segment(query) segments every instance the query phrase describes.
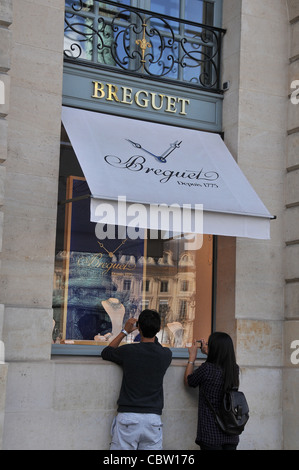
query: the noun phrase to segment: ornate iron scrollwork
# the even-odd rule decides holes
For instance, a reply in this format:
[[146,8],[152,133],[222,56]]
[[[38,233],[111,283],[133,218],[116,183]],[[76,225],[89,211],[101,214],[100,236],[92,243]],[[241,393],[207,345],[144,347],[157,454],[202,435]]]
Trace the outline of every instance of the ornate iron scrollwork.
[[162,78],[172,81],[187,82],[191,85],[213,91],[219,91],[221,42],[224,30],[168,16],[164,16],[144,10],[122,5],[116,2],[108,0],[99,1],[93,0],[67,0],[65,16],[65,59],[69,61],[87,61],[94,66],[103,67],[117,67],[130,73],[150,76],[157,79]]

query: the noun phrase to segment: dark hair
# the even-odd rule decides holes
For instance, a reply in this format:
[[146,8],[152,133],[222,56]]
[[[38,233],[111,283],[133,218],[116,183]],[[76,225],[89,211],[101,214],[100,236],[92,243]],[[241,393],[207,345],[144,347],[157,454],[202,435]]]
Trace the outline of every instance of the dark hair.
[[153,338],[160,330],[161,325],[161,321],[159,313],[155,310],[145,309],[140,314],[138,320],[138,325],[140,329],[143,336],[147,338]]
[[208,351],[207,362],[213,363],[219,366],[223,370],[224,378],[224,391],[225,391],[233,387],[239,387],[239,371],[238,367],[236,363],[235,353],[233,343],[231,338],[228,334],[221,332],[215,332],[210,335],[208,342]]

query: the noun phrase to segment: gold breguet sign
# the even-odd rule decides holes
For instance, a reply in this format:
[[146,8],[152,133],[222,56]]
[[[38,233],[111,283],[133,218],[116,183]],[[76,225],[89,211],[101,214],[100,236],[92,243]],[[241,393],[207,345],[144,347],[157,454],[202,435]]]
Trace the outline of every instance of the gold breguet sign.
[[180,81],[168,81],[142,78],[123,74],[104,69],[95,70],[85,66],[71,63],[65,63],[63,77],[63,105],[86,110],[126,117],[169,125],[211,132],[222,132],[222,105],[223,95],[203,90],[191,82],[183,86]]
[[131,88],[126,86],[118,86],[111,83],[106,83],[98,81],[92,81],[93,87],[93,91],[92,98],[104,100],[108,102],[113,102],[131,105],[136,105],[140,108],[150,108],[155,111],[162,111],[168,113],[177,114],[183,116],[187,116],[187,108],[190,103],[190,100],[185,98],[149,91],[142,89],[135,91]]

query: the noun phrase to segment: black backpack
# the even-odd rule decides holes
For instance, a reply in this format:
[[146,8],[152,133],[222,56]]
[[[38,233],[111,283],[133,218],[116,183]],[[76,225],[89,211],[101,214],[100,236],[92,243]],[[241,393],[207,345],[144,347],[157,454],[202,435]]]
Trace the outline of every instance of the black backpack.
[[216,421],[219,426],[226,434],[233,435],[240,435],[244,430],[244,428],[249,418],[249,409],[247,401],[244,393],[240,391],[236,388],[225,392],[221,405],[217,413],[208,399],[204,392],[203,393],[206,400],[209,406],[213,412],[215,416]]

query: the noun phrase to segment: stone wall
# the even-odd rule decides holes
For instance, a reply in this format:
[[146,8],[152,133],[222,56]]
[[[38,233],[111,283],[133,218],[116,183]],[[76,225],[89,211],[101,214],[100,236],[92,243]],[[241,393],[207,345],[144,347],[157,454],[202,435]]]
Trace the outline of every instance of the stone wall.
[[282,429],[282,398],[283,330],[284,306],[283,302],[284,284],[283,259],[284,255],[283,233],[284,199],[284,163],[286,136],[287,77],[285,71],[287,66],[288,28],[286,3],[281,0],[265,1],[256,0],[224,1],[224,27],[228,29],[224,39],[223,72],[223,82],[230,81],[230,87],[224,97],[223,126],[225,141],[246,176],[270,212],[278,218],[271,223],[271,241],[236,239],[236,274],[235,319],[237,358],[242,370],[242,386],[248,396],[251,412],[251,417],[239,448],[250,449],[279,449],[283,446]]
[[8,137],[8,152],[6,162],[6,176],[1,277],[1,301],[5,306],[3,333],[7,360],[49,359],[51,351],[52,303],[52,292],[57,202],[57,183],[59,164],[61,99],[62,89],[64,0],[48,2],[41,0],[30,1],[24,0],[13,0],[13,21],[11,29],[12,41],[12,50],[10,56],[10,103]]
[[[287,149],[285,163],[286,167],[285,196],[286,211],[285,216],[285,235],[284,239],[286,243],[285,254],[285,322],[284,326],[285,336],[284,373],[283,377],[284,391],[283,411],[284,423],[284,443],[285,449],[298,449],[299,391],[299,365],[291,361],[291,355],[294,350],[291,346],[293,341],[299,341],[299,266],[298,262],[299,252],[299,128],[299,93],[295,93],[299,86],[299,3],[295,0],[288,0],[289,26],[289,34],[290,42],[288,54],[289,62],[288,72],[289,86],[289,95],[287,125]],[[297,80],[295,88],[291,85]],[[291,96],[294,91],[296,96]]]
[[[5,344],[5,364],[0,364],[0,448],[4,439],[7,407],[4,400],[12,390],[7,391],[7,383],[14,373],[7,364],[14,360],[23,361],[45,359],[50,360],[52,314],[51,303],[56,216],[57,177],[59,162],[60,120],[62,80],[62,57],[64,0],[55,0],[50,3],[42,0],[0,0],[0,85],[4,83],[4,102],[0,102],[0,241],[1,262],[0,285],[0,340]],[[37,384],[31,383],[33,389]]]
[[[2,252],[3,226],[4,219],[3,206],[4,202],[6,169],[5,164],[7,156],[8,130],[8,123],[7,118],[9,113],[10,95],[10,77],[11,55],[11,32],[9,28],[12,22],[12,4],[11,0],[0,0],[0,255]],[[3,301],[0,297],[0,389],[0,450],[2,447],[2,441],[5,410],[6,386],[8,365],[5,362],[5,352],[3,339],[4,306]],[[0,270],[1,268],[1,258],[0,260]]]
[[[65,357],[56,357],[52,361],[26,362],[15,362],[10,364],[6,410],[6,423],[3,449],[8,450],[30,449],[37,450],[109,450],[111,425],[116,412],[116,404],[120,388],[122,375],[120,367],[99,358]],[[183,383],[185,361],[174,360],[172,365],[166,373],[164,392],[164,409],[162,414],[165,450],[199,450],[195,442],[197,419],[198,390],[186,388]]]

